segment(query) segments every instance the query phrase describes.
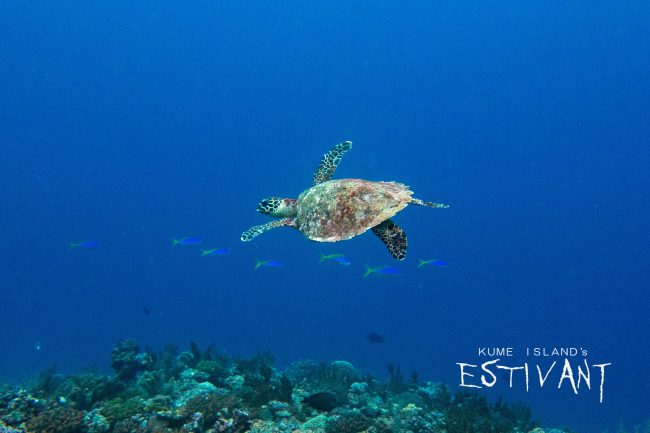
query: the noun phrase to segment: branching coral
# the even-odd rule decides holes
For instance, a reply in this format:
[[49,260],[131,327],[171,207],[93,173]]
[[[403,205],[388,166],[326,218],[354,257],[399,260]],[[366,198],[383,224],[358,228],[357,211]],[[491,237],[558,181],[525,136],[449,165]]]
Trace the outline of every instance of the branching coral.
[[127,339],[118,342],[116,346],[112,351],[112,367],[119,378],[124,381],[129,381],[134,379],[137,373],[153,366],[153,359],[149,353],[139,353],[138,343],[132,339]]
[[84,416],[84,412],[62,405],[56,405],[48,409],[29,419],[25,424],[27,433],[86,433],[86,428],[83,422]]
[[119,421],[127,419],[143,411],[145,404],[138,398],[133,398],[126,400],[119,398],[114,399],[106,402],[100,407],[99,412],[109,423],[111,426],[115,424]]
[[117,394],[124,390],[125,386],[122,382],[115,378],[110,378],[107,376],[89,372],[78,375],[68,376],[62,384],[57,388],[55,393],[57,397],[63,397],[70,403],[74,404],[77,409],[89,410],[96,403],[106,399],[115,397]]
[[389,363],[387,366],[389,377],[388,386],[390,391],[394,393],[398,393],[406,391],[408,387],[403,383],[403,374],[401,371],[399,364]]
[[493,405],[488,404],[486,397],[468,392],[458,392],[446,411],[446,428],[448,433],[479,433],[487,431],[512,431],[516,429],[522,431],[529,431],[539,425],[536,421],[532,421],[528,407],[516,405],[506,405],[500,401]]
[[225,411],[219,414],[218,420],[214,424],[213,428],[215,432],[224,433],[245,433],[249,431],[252,423],[249,415],[247,412],[236,409],[232,411]]
[[356,409],[351,410],[343,410],[327,421],[325,432],[328,433],[356,433],[364,431],[370,427],[371,423],[369,418],[365,416],[362,412]]
[[220,413],[230,411],[236,408],[240,407],[241,403],[240,399],[234,395],[217,393],[213,393],[198,395],[188,400],[182,412],[188,416],[199,412],[203,417],[203,421],[205,425],[213,425],[218,419]]

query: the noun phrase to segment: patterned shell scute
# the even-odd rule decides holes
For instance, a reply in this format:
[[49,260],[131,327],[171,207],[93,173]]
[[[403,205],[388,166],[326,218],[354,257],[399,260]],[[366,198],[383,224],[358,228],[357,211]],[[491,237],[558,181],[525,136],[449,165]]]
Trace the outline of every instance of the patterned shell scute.
[[324,182],[304,191],[298,198],[296,223],[299,230],[310,239],[323,242],[332,242],[349,239],[364,232],[390,218],[409,204],[412,193],[406,185],[394,182],[375,182],[358,179],[340,179]]

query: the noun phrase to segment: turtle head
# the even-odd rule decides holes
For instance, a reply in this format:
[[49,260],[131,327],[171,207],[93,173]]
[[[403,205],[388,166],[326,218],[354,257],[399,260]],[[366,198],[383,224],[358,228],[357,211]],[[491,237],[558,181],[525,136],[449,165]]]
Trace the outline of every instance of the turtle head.
[[261,200],[257,207],[257,211],[263,214],[280,218],[293,217],[296,213],[296,199],[272,197]]

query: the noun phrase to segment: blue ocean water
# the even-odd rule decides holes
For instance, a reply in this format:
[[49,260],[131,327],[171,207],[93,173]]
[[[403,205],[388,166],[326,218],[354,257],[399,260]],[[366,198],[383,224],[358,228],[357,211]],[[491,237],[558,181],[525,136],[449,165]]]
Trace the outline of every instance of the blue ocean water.
[[[23,380],[53,364],[66,373],[94,365],[109,370],[111,348],[118,339],[134,337],[143,345],[161,349],[166,343],[214,345],[236,355],[272,350],[280,367],[300,358],[349,360],[359,369],[384,377],[389,361],[459,390],[459,362],[478,364],[495,357],[478,357],[480,347],[513,347],[516,356],[501,358],[502,365],[531,364],[531,387],[526,393],[521,375],[510,390],[503,383],[483,391],[491,398],[526,402],[545,425],[569,426],[581,432],[612,431],[620,420],[631,426],[650,418],[648,408],[650,215],[650,6],[645,2],[290,2],[3,2],[0,7],[0,110],[2,241],[0,245],[0,379]],[[449,210],[411,206],[394,218],[409,235],[409,256],[398,264],[371,233],[337,244],[312,243],[290,228],[275,229],[247,244],[238,240],[242,230],[269,220],[255,211],[258,200],[268,196],[295,197],[308,186],[323,154],[343,139],[355,142],[334,176],[400,181],[410,185],[418,198],[451,204]],[[592,369],[592,388],[573,393],[567,380],[559,390],[560,364],[542,390],[534,383],[535,369],[565,358],[525,356],[525,349],[567,347],[587,350],[589,364],[607,363],[603,403],[599,403],[598,369]],[[398,266],[402,274],[363,278],[365,266]],[[318,263],[320,254],[344,253],[352,264]],[[172,246],[172,238],[198,237],[203,244]],[[444,260],[448,267],[417,266],[419,258]],[[201,257],[200,249],[230,248],[230,254]],[[253,269],[257,260],[281,261],[282,266]],[[365,336],[373,331],[385,337],[384,344],[370,344]],[[93,241],[92,248],[68,248],[68,242]],[[570,358],[575,368],[585,357]]]

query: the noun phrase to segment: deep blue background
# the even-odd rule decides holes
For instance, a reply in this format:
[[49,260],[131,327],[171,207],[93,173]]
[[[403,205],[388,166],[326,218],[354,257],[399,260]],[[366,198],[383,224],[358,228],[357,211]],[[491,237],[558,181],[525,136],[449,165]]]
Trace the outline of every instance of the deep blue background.
[[[190,2],[3,2],[0,6],[0,185],[2,241],[0,245],[0,378],[25,378],[55,362],[61,371],[74,372],[93,363],[108,369],[111,348],[118,338],[135,337],[144,345],[160,348],[167,342],[214,344],[236,355],[272,349],[281,367],[298,358],[351,360],[358,368],[384,376],[386,363],[394,361],[428,379],[458,384],[457,362],[477,362],[476,347],[576,346],[589,349],[589,362],[613,362],[606,376],[604,404],[597,403],[597,391],[531,387],[529,394],[500,388],[487,394],[528,402],[546,425],[569,425],[586,433],[646,419],[648,386],[650,195],[650,8],[646,1],[598,2]],[[242,230],[268,220],[254,212],[258,199],[271,195],[295,197],[307,186],[324,151],[345,138],[355,142],[335,176],[404,181],[423,199],[451,203],[447,211],[410,207],[395,218],[409,234],[409,259],[399,264],[404,276],[362,279],[363,264],[394,264],[379,241],[371,233],[341,244],[316,244],[289,229],[277,229],[245,245],[238,240]],[[171,237],[203,237],[206,247],[232,247],[230,256],[199,258],[198,247],[171,247]],[[343,252],[354,262],[349,268],[316,264],[320,253]],[[255,257],[283,260],[284,268],[253,271]],[[416,268],[418,257],[449,260],[448,269]],[[99,250],[67,250],[68,241],[100,240]],[[371,330],[387,337],[385,345],[370,345],[364,338]]]

